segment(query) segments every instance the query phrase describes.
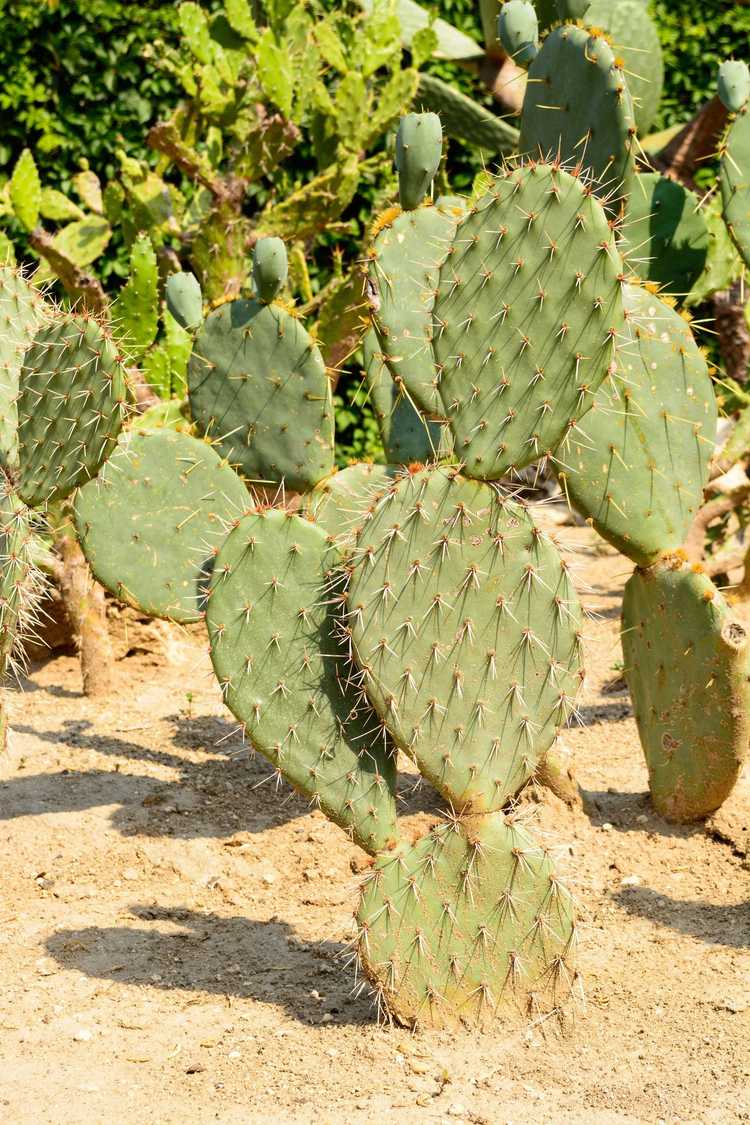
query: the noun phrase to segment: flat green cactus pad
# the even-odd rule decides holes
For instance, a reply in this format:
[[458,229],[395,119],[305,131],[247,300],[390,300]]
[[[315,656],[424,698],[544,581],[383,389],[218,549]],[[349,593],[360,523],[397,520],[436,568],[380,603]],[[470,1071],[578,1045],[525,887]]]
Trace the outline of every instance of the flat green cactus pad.
[[620,369],[598,390],[593,408],[562,444],[556,458],[561,482],[573,505],[592,521],[598,533],[641,566],[681,546],[702,499],[715,437],[717,406],[707,365],[686,322],[675,310],[645,289],[629,285],[624,287],[629,341],[620,351]]
[[229,709],[238,717],[252,743],[294,787],[306,795],[368,852],[379,852],[395,843],[395,763],[382,729],[355,682],[337,626],[336,583],[331,573],[341,560],[328,535],[311,522],[279,509],[245,517],[225,541],[214,566],[207,616],[212,661]]
[[20,271],[10,266],[0,266],[0,466],[10,469],[16,468],[18,459],[17,432],[18,417],[16,400],[19,392],[19,379],[25,351],[29,345],[44,313],[44,302],[40,293],[25,281]]
[[750,664],[746,631],[734,620],[726,603],[706,575],[695,571],[675,557],[644,571],[637,570],[626,585],[623,605],[622,634],[625,671],[648,769],[652,797],[657,810],[669,820],[685,822],[706,817],[724,802],[735,784],[750,744]]
[[435,305],[434,351],[440,373],[439,391],[455,442],[455,451],[469,476],[492,480],[548,455],[591,406],[593,396],[616,357],[616,347],[624,326],[620,278],[623,268],[603,207],[582,182],[554,165],[539,164],[503,173],[457,228],[454,251],[441,267],[439,295]]
[[432,312],[438,287],[438,267],[451,249],[451,243],[461,211],[457,208],[423,205],[414,210],[400,212],[378,232],[370,252],[368,275],[368,290],[375,325],[384,359],[399,387],[418,409],[429,415],[441,414],[442,406],[437,389],[437,376],[432,345]]
[[387,1011],[403,1024],[448,1027],[463,1024],[486,1026],[497,1016],[535,1017],[560,1008],[568,997],[574,980],[575,914],[572,900],[555,872],[547,853],[517,824],[498,813],[440,824],[411,848],[402,847],[378,859],[364,886],[357,918],[359,929],[358,949],[362,967]]
[[205,443],[186,434],[164,429],[144,432],[130,431],[122,436],[118,447],[97,478],[78,490],[74,502],[76,528],[81,545],[96,578],[116,596],[149,615],[186,623],[202,618],[207,584],[214,558],[231,525],[246,511],[250,498],[239,476]]
[[33,507],[68,496],[79,486],[95,475],[114,447],[124,419],[127,389],[124,370],[112,339],[96,321],[86,316],[65,316],[51,320],[38,330],[25,354],[18,401],[18,491],[24,502]]
[[38,586],[33,561],[33,532],[30,525],[28,509],[20,502],[7,477],[0,469],[0,681],[11,666],[19,644],[28,634]]
[[579,166],[593,177],[595,191],[608,202],[612,214],[620,211],[620,201],[628,194],[634,169],[636,127],[632,103],[622,67],[604,37],[572,24],[563,24],[550,33],[530,66],[522,113],[519,152],[538,159],[560,159],[566,165]]
[[723,146],[720,173],[724,219],[735,243],[745,263],[750,266],[750,102],[743,107],[731,123]]
[[635,122],[640,136],[646,136],[655,120],[661,99],[664,74],[663,60],[658,30],[643,0],[593,0],[584,17],[587,26],[601,28],[610,38],[615,55],[623,60],[628,88],[632,99]]
[[207,317],[197,336],[189,366],[189,396],[192,415],[202,433],[210,437],[218,451],[250,481],[284,484],[290,491],[306,491],[332,471],[334,424],[330,385],[320,353],[301,323],[278,304],[265,305],[255,301],[236,300],[222,305]]
[[336,539],[339,547],[353,538],[374,502],[403,470],[398,466],[364,462],[350,465],[322,481],[304,498],[302,508],[326,533]]
[[406,474],[383,495],[362,527],[353,556],[348,607],[356,663],[364,670],[368,695],[399,746],[416,760],[422,773],[455,807],[481,811],[500,809],[528,779],[573,709],[580,676],[580,612],[567,569],[551,540],[536,528],[526,511],[485,484],[463,478],[453,468],[439,468]]
[[680,296],[687,294],[700,276],[706,264],[709,246],[709,234],[707,224],[696,195],[677,182],[655,173],[643,173],[635,176],[629,200],[627,218],[623,233],[631,250],[628,263],[642,279],[659,285],[663,291]]
[[375,329],[370,328],[363,339],[363,347],[367,392],[378,421],[386,459],[390,464],[406,464],[431,461],[444,451],[447,428],[444,424],[424,418],[415,407],[407,394],[396,385],[384,361]]

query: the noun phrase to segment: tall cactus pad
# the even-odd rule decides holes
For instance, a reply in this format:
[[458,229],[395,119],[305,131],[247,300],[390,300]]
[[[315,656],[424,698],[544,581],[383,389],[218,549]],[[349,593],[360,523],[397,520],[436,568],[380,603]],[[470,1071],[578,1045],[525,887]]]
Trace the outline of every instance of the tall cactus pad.
[[404,389],[400,389],[394,382],[382,356],[376,332],[372,327],[365,335],[363,342],[364,362],[367,392],[379,425],[386,461],[393,464],[434,461],[442,450],[445,425],[424,418],[418,411]]
[[330,386],[321,355],[301,323],[278,305],[239,300],[221,306],[207,317],[197,337],[189,365],[189,396],[192,415],[202,433],[210,437],[220,453],[248,479],[270,483],[283,483],[292,491],[306,491],[332,471],[334,422]]
[[720,176],[724,219],[735,243],[745,263],[750,266],[750,103],[746,103],[729,127],[722,151]]
[[423,775],[455,806],[482,812],[501,808],[528,779],[572,711],[579,682],[579,606],[568,572],[552,542],[537,529],[523,508],[500,497],[492,487],[460,477],[454,469],[441,468],[408,474],[383,495],[358,537],[349,592],[349,618],[357,663],[364,670],[367,693],[399,747],[415,758]]
[[147,614],[180,622],[200,620],[213,560],[231,525],[246,511],[250,499],[240,478],[205,442],[168,429],[145,432],[129,432],[121,437],[118,447],[97,478],[78,491],[74,503],[76,529],[85,555],[97,579],[117,597]]
[[40,293],[25,281],[19,270],[9,266],[0,266],[0,466],[10,469],[16,468],[18,455],[17,444],[17,398],[19,390],[19,379],[25,351],[29,345],[44,313],[44,302]]
[[201,324],[203,317],[203,300],[200,286],[194,275],[188,272],[177,272],[168,278],[165,289],[166,303],[171,315],[181,328],[188,331],[197,329]]
[[548,856],[521,827],[497,813],[440,824],[413,846],[379,858],[364,885],[357,918],[359,929],[358,949],[363,968],[388,1011],[402,1023],[449,1027],[464,1024],[486,1026],[497,1016],[538,1017],[560,1008],[568,996],[574,979],[575,913],[571,897],[559,880]]
[[705,359],[695,343],[687,323],[671,307],[641,287],[624,286],[629,342],[621,349],[619,373],[605,381],[578,430],[567,437],[557,455],[561,481],[575,508],[591,519],[598,533],[641,566],[681,546],[703,497],[714,440],[717,412],[716,402]]
[[329,818],[351,833],[356,842],[373,854],[390,846],[396,841],[394,785],[396,769],[379,724],[356,685],[338,634],[332,571],[340,560],[326,533],[308,521],[277,509],[244,518],[226,540],[215,563],[207,612],[211,658],[228,706],[241,722],[254,747],[266,756],[291,784],[316,803]]
[[369,255],[369,295],[376,329],[384,358],[399,388],[416,407],[429,415],[442,413],[432,342],[432,313],[438,286],[438,267],[451,249],[451,243],[461,211],[455,206],[436,205],[399,213],[378,232]]
[[38,331],[25,355],[18,401],[19,495],[31,508],[64,497],[95,475],[114,447],[124,419],[127,393],[125,373],[112,339],[95,320],[84,316],[66,316],[50,321]]
[[636,127],[640,136],[646,136],[656,117],[661,99],[664,74],[663,60],[658,30],[643,0],[593,0],[584,18],[589,28],[598,27],[608,34],[615,55],[622,58],[628,87],[631,96]]
[[581,181],[554,165],[538,164],[504,173],[457,228],[453,252],[440,269],[439,295],[435,303],[434,351],[440,374],[439,392],[455,441],[456,452],[469,476],[492,480],[548,454],[591,406],[593,396],[616,357],[616,346],[624,325],[620,279],[623,267],[603,208]]
[[402,471],[398,466],[376,464],[364,462],[349,465],[318,484],[314,490],[306,495],[303,502],[303,510],[330,536],[336,539],[340,549],[351,541],[378,497],[390,487],[393,481]]
[[550,159],[559,158],[565,163],[587,170],[593,178],[596,192],[608,201],[611,213],[619,211],[619,200],[628,193],[634,168],[635,140],[636,129],[632,103],[622,67],[603,35],[566,23],[550,33],[529,69],[521,121],[520,152],[535,158]]
[[288,272],[287,250],[283,240],[277,237],[264,237],[256,243],[253,254],[253,279],[257,298],[266,305],[274,300],[286,283]]
[[401,206],[406,210],[412,210],[418,207],[429,191],[442,157],[442,128],[438,114],[431,113],[411,113],[404,116],[400,122],[396,140],[396,166],[399,177],[399,194]]
[[659,285],[666,292],[684,296],[689,292],[702,273],[708,256],[709,244],[708,227],[696,195],[681,184],[655,173],[641,173],[634,178],[623,235],[632,251],[628,263],[642,279]]
[[643,571],[636,571],[626,585],[623,605],[622,632],[625,672],[649,772],[650,791],[656,808],[669,820],[685,822],[705,817],[718,808],[732,791],[750,743],[750,664],[746,632],[731,616],[728,607],[707,576],[696,572],[679,559],[671,559]]
[[33,532],[29,522],[29,513],[16,495],[4,473],[0,469],[0,681],[4,677],[19,645],[28,631],[30,620],[37,599],[38,581],[33,563]]

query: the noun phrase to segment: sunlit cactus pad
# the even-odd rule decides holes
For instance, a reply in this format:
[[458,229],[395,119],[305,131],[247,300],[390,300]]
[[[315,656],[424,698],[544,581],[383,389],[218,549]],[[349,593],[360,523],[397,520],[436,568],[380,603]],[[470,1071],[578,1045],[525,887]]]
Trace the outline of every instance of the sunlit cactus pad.
[[559,158],[572,165],[578,165],[592,177],[597,194],[609,200],[612,213],[619,210],[619,201],[629,190],[634,167],[636,125],[632,103],[623,68],[604,36],[572,24],[564,24],[551,31],[529,69],[521,120],[520,153],[543,159]]
[[245,517],[231,533],[216,559],[207,611],[211,658],[228,707],[238,717],[253,746],[268,758],[283,776],[369,852],[381,851],[395,841],[395,765],[381,726],[359,689],[337,629],[336,580],[332,574],[340,556],[324,531],[307,520],[277,509]]
[[114,448],[124,419],[127,392],[124,370],[111,337],[93,318],[81,315],[60,317],[48,321],[39,329],[25,354],[18,401],[18,492],[26,504],[36,506],[70,495],[76,487],[93,477]]
[[632,99],[635,122],[640,136],[647,135],[658,113],[663,86],[664,66],[658,30],[643,0],[593,0],[584,17],[587,26],[602,29],[609,37],[615,56],[622,59],[627,85]]
[[356,662],[365,672],[366,692],[397,743],[416,760],[421,771],[453,805],[477,811],[501,808],[532,775],[538,762],[573,709],[580,676],[580,622],[578,602],[568,571],[553,543],[535,526],[523,507],[502,498],[493,487],[460,477],[454,468],[408,473],[383,495],[360,533],[353,557],[348,606]]
[[443,206],[439,203],[435,206],[424,204],[415,210],[399,212],[381,228],[374,241],[369,258],[369,291],[374,321],[385,361],[398,385],[418,409],[430,414],[442,414],[442,406],[437,389],[437,377],[432,346],[432,311],[438,287],[438,267],[451,249],[451,241],[462,209],[453,203]]
[[301,323],[279,305],[237,300],[222,305],[207,317],[197,337],[189,365],[189,396],[192,415],[202,432],[211,438],[219,452],[249,480],[283,484],[291,491],[306,491],[332,471],[334,423],[330,386],[322,356]]
[[542,1016],[563,1006],[574,982],[575,912],[571,897],[556,874],[549,857],[518,824],[497,813],[441,823],[411,848],[404,846],[378,859],[365,884],[357,917],[359,961],[386,1011],[400,1022],[433,1026],[488,1025],[498,1015]]
[[454,251],[441,267],[439,295],[435,305],[435,354],[440,373],[439,390],[455,441],[455,451],[469,476],[493,480],[547,455],[590,407],[595,393],[615,358],[624,323],[621,289],[622,263],[603,207],[582,181],[552,164],[535,164],[503,173],[457,228]]
[[25,350],[29,345],[44,313],[44,303],[41,293],[28,283],[19,270],[10,266],[0,266],[0,466],[10,469],[16,468],[18,455],[17,442],[17,398],[19,390],[19,381]]
[[702,499],[714,442],[717,412],[716,401],[705,358],[694,341],[689,325],[674,309],[642,287],[625,286],[628,342],[620,349],[618,373],[607,379],[597,393],[593,408],[563,443],[556,457],[561,483],[574,506],[591,521],[601,535],[638,564],[645,565],[681,546]]
[[747,102],[730,124],[723,148],[721,163],[721,186],[724,218],[734,241],[745,263],[750,266],[750,102]]
[[34,562],[34,535],[29,520],[29,511],[19,500],[4,472],[0,469],[0,679],[5,674],[12,662],[20,644],[31,632],[33,613],[38,600],[39,583]]
[[250,499],[242,481],[206,442],[166,429],[123,434],[118,447],[97,478],[78,491],[74,503],[76,528],[84,552],[97,579],[119,598],[149,615],[186,623],[202,617],[206,589],[214,557],[233,523],[248,509]]
[[641,173],[635,177],[629,199],[627,217],[623,230],[623,238],[630,250],[629,263],[641,279],[655,283],[664,291],[682,297],[689,292],[704,270],[709,250],[709,233],[707,223],[696,195],[681,184],[657,173]]
[[712,813],[726,800],[736,781],[750,745],[750,662],[747,635],[707,576],[694,570],[677,557],[643,571],[637,570],[626,585],[623,605],[622,634],[625,672],[649,772],[649,782],[655,807],[668,819],[681,822],[699,819]]

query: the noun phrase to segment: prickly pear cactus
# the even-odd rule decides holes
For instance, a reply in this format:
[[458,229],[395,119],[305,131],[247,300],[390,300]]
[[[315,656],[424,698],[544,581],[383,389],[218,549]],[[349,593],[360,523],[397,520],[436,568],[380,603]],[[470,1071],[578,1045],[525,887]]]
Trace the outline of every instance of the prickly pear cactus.
[[521,121],[520,152],[536,159],[560,159],[566,165],[580,168],[591,176],[595,192],[604,199],[611,214],[619,213],[630,188],[634,167],[636,126],[632,102],[622,65],[602,33],[565,23],[550,32],[529,69]]
[[593,0],[585,14],[585,23],[590,28],[599,28],[606,33],[616,56],[622,59],[628,87],[631,97],[635,122],[639,135],[646,136],[655,120],[661,99],[664,73],[662,54],[658,30],[643,0]]
[[17,436],[19,380],[25,351],[29,344],[45,313],[44,301],[40,292],[27,283],[20,271],[10,266],[0,266],[0,466],[9,469],[15,469],[18,460]]
[[518,66],[527,68],[538,54],[539,46],[538,40],[539,32],[537,15],[533,4],[528,0],[508,0],[503,4],[498,17],[498,34],[504,50]]
[[424,205],[414,210],[388,212],[377,222],[378,230],[369,255],[368,268],[368,293],[375,327],[383,356],[400,392],[410,399],[415,408],[430,416],[441,416],[443,409],[437,387],[437,376],[433,347],[433,309],[438,290],[438,267],[450,251],[461,209],[453,201],[444,205],[438,200],[436,206]]
[[369,510],[377,499],[403,471],[399,466],[363,462],[350,465],[320,482],[303,500],[302,511],[310,515],[314,522],[336,541],[339,548],[343,550],[354,538]]
[[241,480],[208,444],[185,434],[165,429],[142,432],[131,430],[121,437],[118,447],[98,476],[77,492],[74,502],[76,530],[83,550],[96,578],[121,600],[149,615],[186,623],[202,618],[209,577],[216,553],[233,523],[243,515],[251,500]]
[[436,421],[425,419],[414,406],[405,389],[394,382],[384,360],[375,329],[370,328],[363,339],[363,350],[367,392],[378,421],[386,460],[390,464],[405,464],[432,461],[442,452],[447,452],[444,436],[448,427]]
[[682,822],[700,819],[715,811],[732,791],[750,744],[750,662],[747,635],[707,576],[690,567],[681,556],[673,556],[646,570],[637,570],[626,585],[623,607],[622,632],[625,672],[649,772],[649,783],[654,804],[667,819]]
[[702,500],[715,436],[717,405],[706,362],[682,316],[647,289],[626,284],[624,290],[627,321],[619,368],[598,390],[593,407],[576,430],[569,433],[555,458],[562,487],[575,507],[590,520],[601,535],[639,565],[648,565],[660,556],[680,548]]
[[169,312],[181,328],[189,331],[197,329],[203,320],[203,299],[200,285],[192,273],[178,272],[168,278],[165,289],[166,302]]
[[222,305],[207,317],[197,336],[189,366],[189,400],[193,419],[222,455],[250,481],[282,484],[291,491],[306,491],[332,472],[334,424],[330,384],[320,352],[299,320],[279,304],[238,300]]
[[455,806],[479,812],[501,809],[529,778],[573,710],[580,677],[580,615],[576,595],[565,565],[550,540],[535,526],[523,508],[500,497],[492,487],[462,478],[453,467],[411,472],[394,483],[362,526],[353,558],[348,607],[355,661],[365,671],[368,696],[399,747],[415,759],[422,773]]
[[442,127],[438,115],[434,113],[410,113],[401,118],[396,140],[395,163],[399,178],[399,194],[401,207],[405,210],[413,210],[419,206],[429,191],[442,157]]
[[681,184],[656,173],[641,173],[634,177],[622,239],[630,249],[627,259],[640,278],[660,286],[663,292],[683,296],[690,291],[704,270],[709,252],[709,230],[697,196]]
[[440,269],[438,296],[434,308],[434,347],[440,399],[455,440],[455,451],[469,476],[492,480],[547,456],[586,413],[602,380],[617,362],[617,344],[624,326],[621,286],[623,267],[606,214],[584,183],[552,163],[505,170],[459,225],[451,252]]
[[487,1027],[501,1010],[506,1017],[514,1008],[524,1016],[540,1016],[565,1003],[574,980],[575,914],[571,897],[559,880],[548,855],[514,819],[495,814],[457,818],[438,825],[411,848],[404,845],[379,857],[364,886],[358,914],[360,960],[386,1011],[402,1023],[449,1027],[464,1023]]
[[36,333],[24,357],[18,400],[18,492],[23,501],[32,508],[66,497],[95,474],[114,448],[125,416],[127,390],[124,370],[111,335],[92,317],[61,315],[48,320]]
[[309,521],[281,510],[271,510],[242,519],[223,545],[214,565],[207,611],[211,658],[227,704],[239,720],[252,745],[272,762],[279,774],[305,795],[368,852],[375,853],[391,848],[397,840],[394,791],[395,763],[389,742],[351,673],[340,632],[341,622],[337,594],[341,590],[340,557],[329,535]]
[[21,502],[4,472],[0,469],[0,683],[12,666],[20,641],[33,632],[34,614],[41,586],[38,572],[34,564],[34,535],[28,510]]

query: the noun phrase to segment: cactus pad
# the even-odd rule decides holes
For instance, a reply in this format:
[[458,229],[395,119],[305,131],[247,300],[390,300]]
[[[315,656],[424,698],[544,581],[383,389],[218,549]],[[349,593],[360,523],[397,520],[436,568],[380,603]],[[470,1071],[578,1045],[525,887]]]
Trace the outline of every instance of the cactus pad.
[[720,176],[724,219],[735,243],[745,263],[750,266],[750,103],[746,103],[730,125],[722,149]]
[[364,670],[367,694],[400,748],[415,759],[422,773],[457,808],[485,811],[501,808],[528,779],[573,709],[579,681],[579,605],[566,568],[552,542],[533,523],[523,508],[506,500],[488,485],[460,477],[455,469],[441,468],[407,473],[381,497],[359,535],[353,557],[348,606],[356,663]]
[[202,432],[210,437],[220,453],[248,479],[269,483],[284,483],[289,490],[305,492],[333,470],[333,413],[330,385],[320,353],[301,323],[278,304],[265,305],[255,301],[238,300],[222,305],[207,317],[195,341],[189,367],[189,397],[192,416]]
[[187,331],[197,329],[203,320],[203,299],[200,285],[194,275],[188,272],[179,272],[171,275],[167,280],[165,291],[167,307],[171,315],[181,328]]
[[669,820],[684,822],[706,817],[723,803],[734,786],[750,743],[750,665],[747,636],[708,577],[674,557],[643,571],[637,570],[625,586],[622,637],[626,676],[649,773],[649,782],[655,807]]
[[538,53],[539,47],[538,43],[539,29],[536,11],[530,0],[508,0],[501,7],[498,19],[498,34],[504,50],[518,66],[527,68]]
[[30,621],[37,598],[39,583],[33,562],[34,548],[33,544],[34,536],[30,524],[28,511],[18,498],[5,474],[0,469],[0,681],[4,676],[13,660],[20,642],[28,635]]
[[423,418],[404,391],[399,389],[393,380],[380,351],[376,332],[371,327],[365,335],[363,342],[364,363],[368,396],[379,424],[386,461],[390,464],[405,464],[432,461],[442,451],[444,432],[446,428],[443,424]]
[[664,66],[658,30],[643,0],[593,0],[585,16],[587,26],[601,28],[609,37],[615,54],[622,58],[629,92],[631,96],[636,127],[640,136],[645,136],[649,132],[658,112],[663,88]]
[[131,431],[121,437],[118,447],[97,478],[78,491],[74,503],[76,529],[85,555],[97,579],[119,598],[149,615],[181,622],[197,621],[202,617],[202,602],[215,556],[231,525],[247,509],[249,498],[244,485],[231,468],[203,441],[166,429],[143,432]]
[[438,286],[438,267],[450,250],[460,212],[456,206],[441,207],[439,200],[436,206],[424,206],[397,214],[390,223],[382,227],[374,241],[369,260],[369,295],[373,311],[373,318],[384,358],[398,386],[418,409],[429,415],[442,413],[442,407],[438,391],[432,340],[432,312]]
[[19,496],[31,507],[69,496],[76,487],[94,476],[114,447],[124,419],[127,388],[124,370],[112,339],[95,320],[84,316],[69,316],[52,319],[38,331],[25,355],[18,401]]
[[556,462],[565,467],[559,475],[572,504],[593,521],[596,531],[639,565],[647,565],[660,555],[677,549],[684,541],[693,518],[702,501],[715,434],[717,407],[706,363],[681,315],[643,288],[625,286],[629,343],[621,349],[618,374],[607,379],[596,395],[593,408],[562,444]]
[[245,517],[227,538],[215,562],[207,612],[212,661],[229,709],[238,717],[255,748],[265,755],[291,784],[314,801],[329,818],[351,833],[353,839],[369,852],[381,851],[395,843],[394,762],[381,727],[354,682],[338,633],[333,570],[340,560],[325,531],[306,520],[278,509]]
[[709,232],[698,198],[680,183],[655,173],[645,173],[635,176],[630,196],[624,234],[633,251],[627,262],[643,280],[657,284],[666,292],[681,296],[688,293],[702,273],[708,256]]
[[730,112],[735,113],[740,112],[750,98],[750,70],[745,62],[740,60],[727,60],[720,65],[717,78],[718,95],[723,104]]
[[439,166],[442,155],[442,128],[438,114],[430,113],[409,113],[400,120],[396,141],[395,162],[399,177],[399,194],[401,206],[406,210],[415,210],[428,193]]
[[635,122],[632,104],[622,67],[604,36],[568,23],[550,32],[529,69],[521,120],[520,152],[535,158],[562,160],[565,164],[578,165],[593,176],[595,191],[607,201],[611,214],[619,211],[619,200],[628,193],[634,168]]
[[358,949],[364,972],[376,989],[388,1012],[407,1025],[427,1023],[433,1026],[488,1025],[499,1012],[507,1017],[516,1007],[522,1017],[539,1016],[559,1008],[568,996],[574,979],[575,913],[570,895],[559,880],[547,854],[518,824],[498,813],[440,824],[411,848],[402,847],[380,858],[364,884],[357,918],[359,929]]
[[398,466],[362,462],[350,465],[320,482],[313,491],[305,496],[302,508],[329,536],[336,539],[339,547],[352,539],[378,496],[383,493],[402,472]]
[[29,345],[43,315],[44,303],[41,294],[25,281],[20,271],[10,266],[0,266],[0,466],[10,469],[16,468],[18,455],[17,444],[17,398],[19,390],[19,379],[25,351]]
[[269,236],[261,239],[256,243],[253,253],[253,278],[256,295],[260,302],[267,304],[274,300],[286,283],[288,271],[287,247],[281,238]]
[[440,374],[438,389],[455,441],[455,451],[470,476],[492,480],[547,455],[592,404],[593,396],[616,357],[616,345],[624,327],[621,288],[622,263],[602,205],[578,179],[553,165],[537,164],[504,173],[461,223],[455,235],[454,250],[441,267],[439,293],[434,310],[434,352]]

